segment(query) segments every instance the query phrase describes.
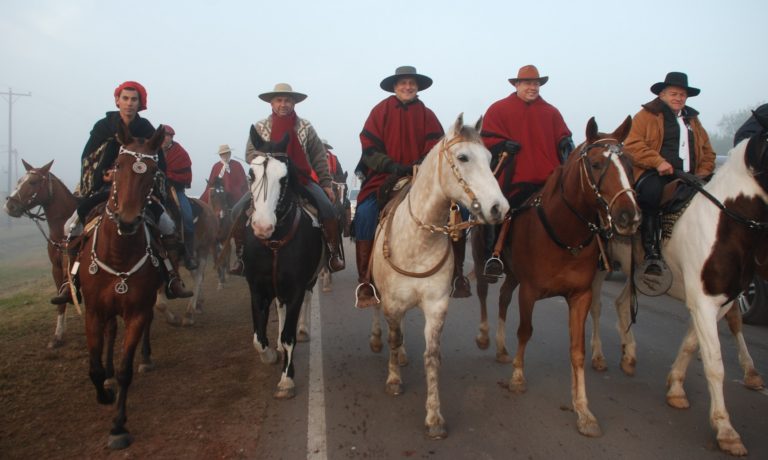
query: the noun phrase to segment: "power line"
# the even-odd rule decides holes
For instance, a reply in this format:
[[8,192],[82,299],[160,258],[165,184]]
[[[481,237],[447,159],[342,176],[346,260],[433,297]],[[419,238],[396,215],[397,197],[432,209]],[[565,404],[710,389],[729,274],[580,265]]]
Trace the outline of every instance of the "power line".
[[[12,136],[12,109],[14,101],[14,96],[31,96],[31,92],[25,93],[14,93],[12,89],[9,87],[8,92],[0,92],[0,95],[7,96],[6,100],[8,101],[8,159],[7,182],[7,192],[6,196],[10,196],[12,183],[13,159],[14,149],[13,151]],[[7,217],[7,226],[10,227],[12,222],[10,216]]]

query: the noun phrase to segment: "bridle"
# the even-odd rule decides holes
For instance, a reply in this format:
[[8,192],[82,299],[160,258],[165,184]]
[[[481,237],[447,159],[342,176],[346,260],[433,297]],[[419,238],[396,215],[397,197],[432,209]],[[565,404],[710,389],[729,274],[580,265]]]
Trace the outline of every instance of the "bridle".
[[[114,222],[117,226],[119,235],[134,235],[138,229],[139,225],[144,219],[144,210],[151,201],[151,196],[155,187],[155,181],[154,178],[151,186],[144,200],[144,204],[142,210],[139,214],[139,218],[132,229],[126,232],[121,229],[121,223],[116,213],[116,209],[118,206],[118,184],[116,173],[112,183],[110,200],[107,201],[105,211],[110,220]],[[118,155],[128,155],[133,156],[135,160],[131,167],[132,170],[135,174],[142,175],[146,173],[148,168],[144,160],[152,160],[157,164],[159,160],[158,154],[148,154],[132,151],[127,149],[121,145],[119,150]],[[155,180],[161,173],[159,170],[155,172]],[[117,169],[117,163],[114,168]],[[114,208],[113,210],[110,205]]]
[[[576,255],[593,241],[594,235],[598,234],[605,239],[609,239],[614,236],[611,212],[613,206],[619,197],[625,194],[634,196],[636,192],[630,187],[619,190],[608,202],[601,192],[603,181],[613,161],[611,157],[616,156],[620,164],[623,153],[620,142],[615,139],[607,138],[594,143],[584,145],[579,154],[579,180],[582,190],[589,188],[594,193],[598,206],[598,220],[604,222],[602,226],[583,216],[574,206],[569,203],[564,186],[564,167],[560,172],[560,188],[561,198],[569,210],[580,220],[585,223],[590,233],[582,242],[575,246],[570,246],[562,242],[557,236],[552,226],[546,218],[543,210],[542,196],[538,195],[533,201],[531,206],[536,208],[538,217],[553,242],[560,247]],[[602,148],[608,151],[607,165],[596,180],[588,163],[588,152],[594,148]],[[611,141],[617,144],[607,143]]]
[[[45,239],[47,243],[59,251],[63,250],[64,245],[59,242],[53,241],[45,232],[39,221],[46,221],[45,207],[52,201],[54,192],[53,189],[53,184],[50,171],[46,174],[42,174],[36,170],[28,170],[27,174],[40,176],[47,184],[47,197],[39,202],[35,204],[36,197],[40,194],[36,191],[24,202],[18,198],[15,194],[8,197],[6,201],[15,201],[21,204],[21,207],[24,209],[23,214],[30,218],[34,222]],[[37,206],[37,211],[32,211],[32,206]]]

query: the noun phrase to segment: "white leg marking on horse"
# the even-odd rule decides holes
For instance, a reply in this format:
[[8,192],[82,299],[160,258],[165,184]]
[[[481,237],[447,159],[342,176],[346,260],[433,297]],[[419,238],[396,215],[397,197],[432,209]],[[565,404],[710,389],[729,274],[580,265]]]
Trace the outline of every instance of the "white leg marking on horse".
[[316,290],[312,296],[312,303],[310,325],[312,340],[309,344],[310,349],[309,364],[308,416],[307,445],[307,459],[316,460],[327,460],[326,420],[324,394],[324,383],[322,353],[322,344],[319,299]]

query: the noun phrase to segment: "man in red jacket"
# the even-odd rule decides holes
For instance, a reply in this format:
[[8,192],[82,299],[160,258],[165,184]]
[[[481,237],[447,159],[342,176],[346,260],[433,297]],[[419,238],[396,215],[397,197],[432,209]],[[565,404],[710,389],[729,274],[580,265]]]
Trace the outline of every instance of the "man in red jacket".
[[[520,206],[532,193],[540,188],[555,168],[560,165],[573,149],[572,135],[558,110],[540,97],[540,89],[548,80],[547,76],[541,77],[536,66],[526,65],[519,69],[517,77],[508,80],[517,91],[492,104],[487,111],[483,120],[482,135],[485,145],[492,153],[492,170],[501,161],[502,163],[497,176],[500,187],[509,201],[512,209]],[[503,271],[498,258],[492,258],[486,265],[485,275],[500,277]],[[492,235],[486,243],[486,249],[492,248],[495,240],[495,232],[489,231]],[[489,225],[486,230],[493,230]]]
[[165,133],[162,149],[165,155],[167,183],[175,192],[177,198],[182,221],[184,245],[184,262],[187,270],[195,270],[198,266],[194,252],[194,221],[192,209],[188,198],[185,193],[185,189],[190,188],[192,180],[191,160],[185,149],[178,143],[174,141],[175,131],[170,125],[164,125]]

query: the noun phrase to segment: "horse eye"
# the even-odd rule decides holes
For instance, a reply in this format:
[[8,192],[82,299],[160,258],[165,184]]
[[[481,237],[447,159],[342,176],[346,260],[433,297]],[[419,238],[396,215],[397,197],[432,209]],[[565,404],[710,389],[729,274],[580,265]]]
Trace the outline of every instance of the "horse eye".
[[457,157],[458,160],[462,162],[467,162],[469,161],[469,157],[465,154],[459,154]]

